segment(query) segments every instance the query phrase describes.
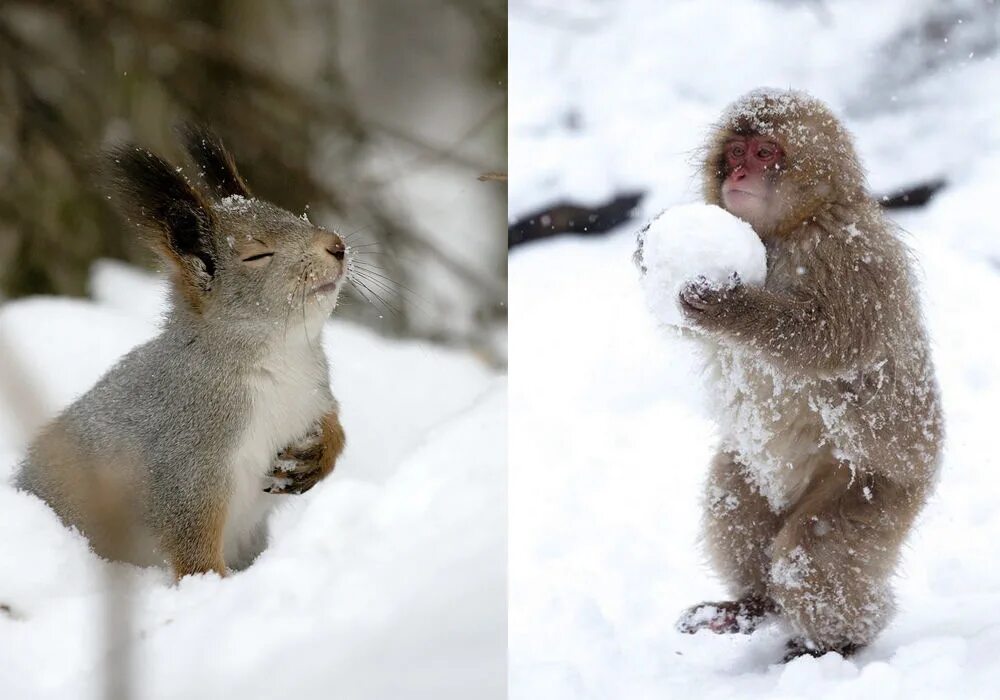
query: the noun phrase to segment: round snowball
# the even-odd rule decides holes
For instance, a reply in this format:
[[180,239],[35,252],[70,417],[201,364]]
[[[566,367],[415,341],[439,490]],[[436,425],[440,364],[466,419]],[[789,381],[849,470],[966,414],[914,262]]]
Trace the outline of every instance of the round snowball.
[[710,284],[721,286],[732,284],[732,276],[735,272],[743,284],[763,286],[766,276],[766,253],[763,244],[750,225],[715,205],[689,204],[668,209],[658,215],[639,235],[643,273],[641,282],[648,306],[658,320],[668,325],[681,326],[689,325],[680,305],[679,294],[685,285],[703,276]]

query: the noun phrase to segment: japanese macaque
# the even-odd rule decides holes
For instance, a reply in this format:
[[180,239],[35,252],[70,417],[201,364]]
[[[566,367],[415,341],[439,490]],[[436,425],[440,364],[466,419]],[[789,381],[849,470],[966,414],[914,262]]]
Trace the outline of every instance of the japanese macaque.
[[768,266],[764,287],[687,285],[680,294],[684,312],[706,342],[711,388],[722,433],[720,451],[712,463],[704,497],[704,537],[711,563],[728,586],[734,600],[694,606],[677,623],[682,631],[750,632],[770,614],[783,619],[793,632],[786,660],[801,654],[850,653],[871,642],[890,620],[894,607],[890,583],[903,543],[935,482],[943,436],[941,409],[908,251],[867,190],[864,174],[847,131],[823,103],[798,91],[756,90],[729,106],[704,147],[703,198],[750,223],[766,246]]

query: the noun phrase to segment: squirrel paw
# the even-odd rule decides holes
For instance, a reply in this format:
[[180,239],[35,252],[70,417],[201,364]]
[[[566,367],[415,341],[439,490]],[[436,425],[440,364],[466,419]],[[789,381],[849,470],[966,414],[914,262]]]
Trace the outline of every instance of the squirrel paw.
[[267,476],[271,481],[270,485],[263,489],[265,493],[278,494],[299,494],[304,493],[313,487],[325,476],[325,472],[318,467],[304,469],[297,462],[290,471],[283,465],[286,463],[278,462]]
[[320,433],[312,433],[290,445],[279,453],[268,476],[272,483],[263,489],[266,493],[279,494],[302,494],[314,486],[329,472],[322,466],[323,448]]

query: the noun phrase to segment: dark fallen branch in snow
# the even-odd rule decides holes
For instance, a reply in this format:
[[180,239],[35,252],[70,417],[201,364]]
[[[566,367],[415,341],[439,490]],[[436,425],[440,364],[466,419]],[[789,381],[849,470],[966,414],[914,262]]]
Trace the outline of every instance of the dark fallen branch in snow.
[[923,206],[941,189],[946,185],[945,179],[938,179],[905,188],[880,196],[878,200],[884,209],[898,209]]
[[566,202],[558,203],[550,207],[531,214],[510,225],[508,229],[508,245],[510,249],[517,245],[563,233],[574,233],[590,235],[603,233],[631,219],[633,212],[645,193],[644,192],[619,194],[610,202],[594,207],[588,207]]
[[[508,227],[508,247],[512,248],[518,245],[564,233],[573,233],[587,235],[602,234],[633,218],[634,210],[644,196],[644,192],[618,194],[609,202],[593,207],[582,206],[571,202],[561,202],[523,217]],[[924,206],[946,185],[945,179],[938,179],[895,190],[876,197],[884,209],[900,209]]]

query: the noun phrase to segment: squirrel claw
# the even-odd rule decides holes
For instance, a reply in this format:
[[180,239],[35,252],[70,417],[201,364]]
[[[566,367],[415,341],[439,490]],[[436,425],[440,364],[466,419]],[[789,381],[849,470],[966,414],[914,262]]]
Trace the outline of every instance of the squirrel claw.
[[322,434],[315,430],[279,451],[268,475],[272,483],[262,490],[267,493],[276,494],[301,494],[311,489],[331,470],[323,464],[324,448]]
[[268,476],[272,479],[272,484],[262,490],[267,493],[276,494],[302,494],[309,490],[321,480],[323,476],[321,469],[314,469],[295,471],[284,470],[277,465]]

